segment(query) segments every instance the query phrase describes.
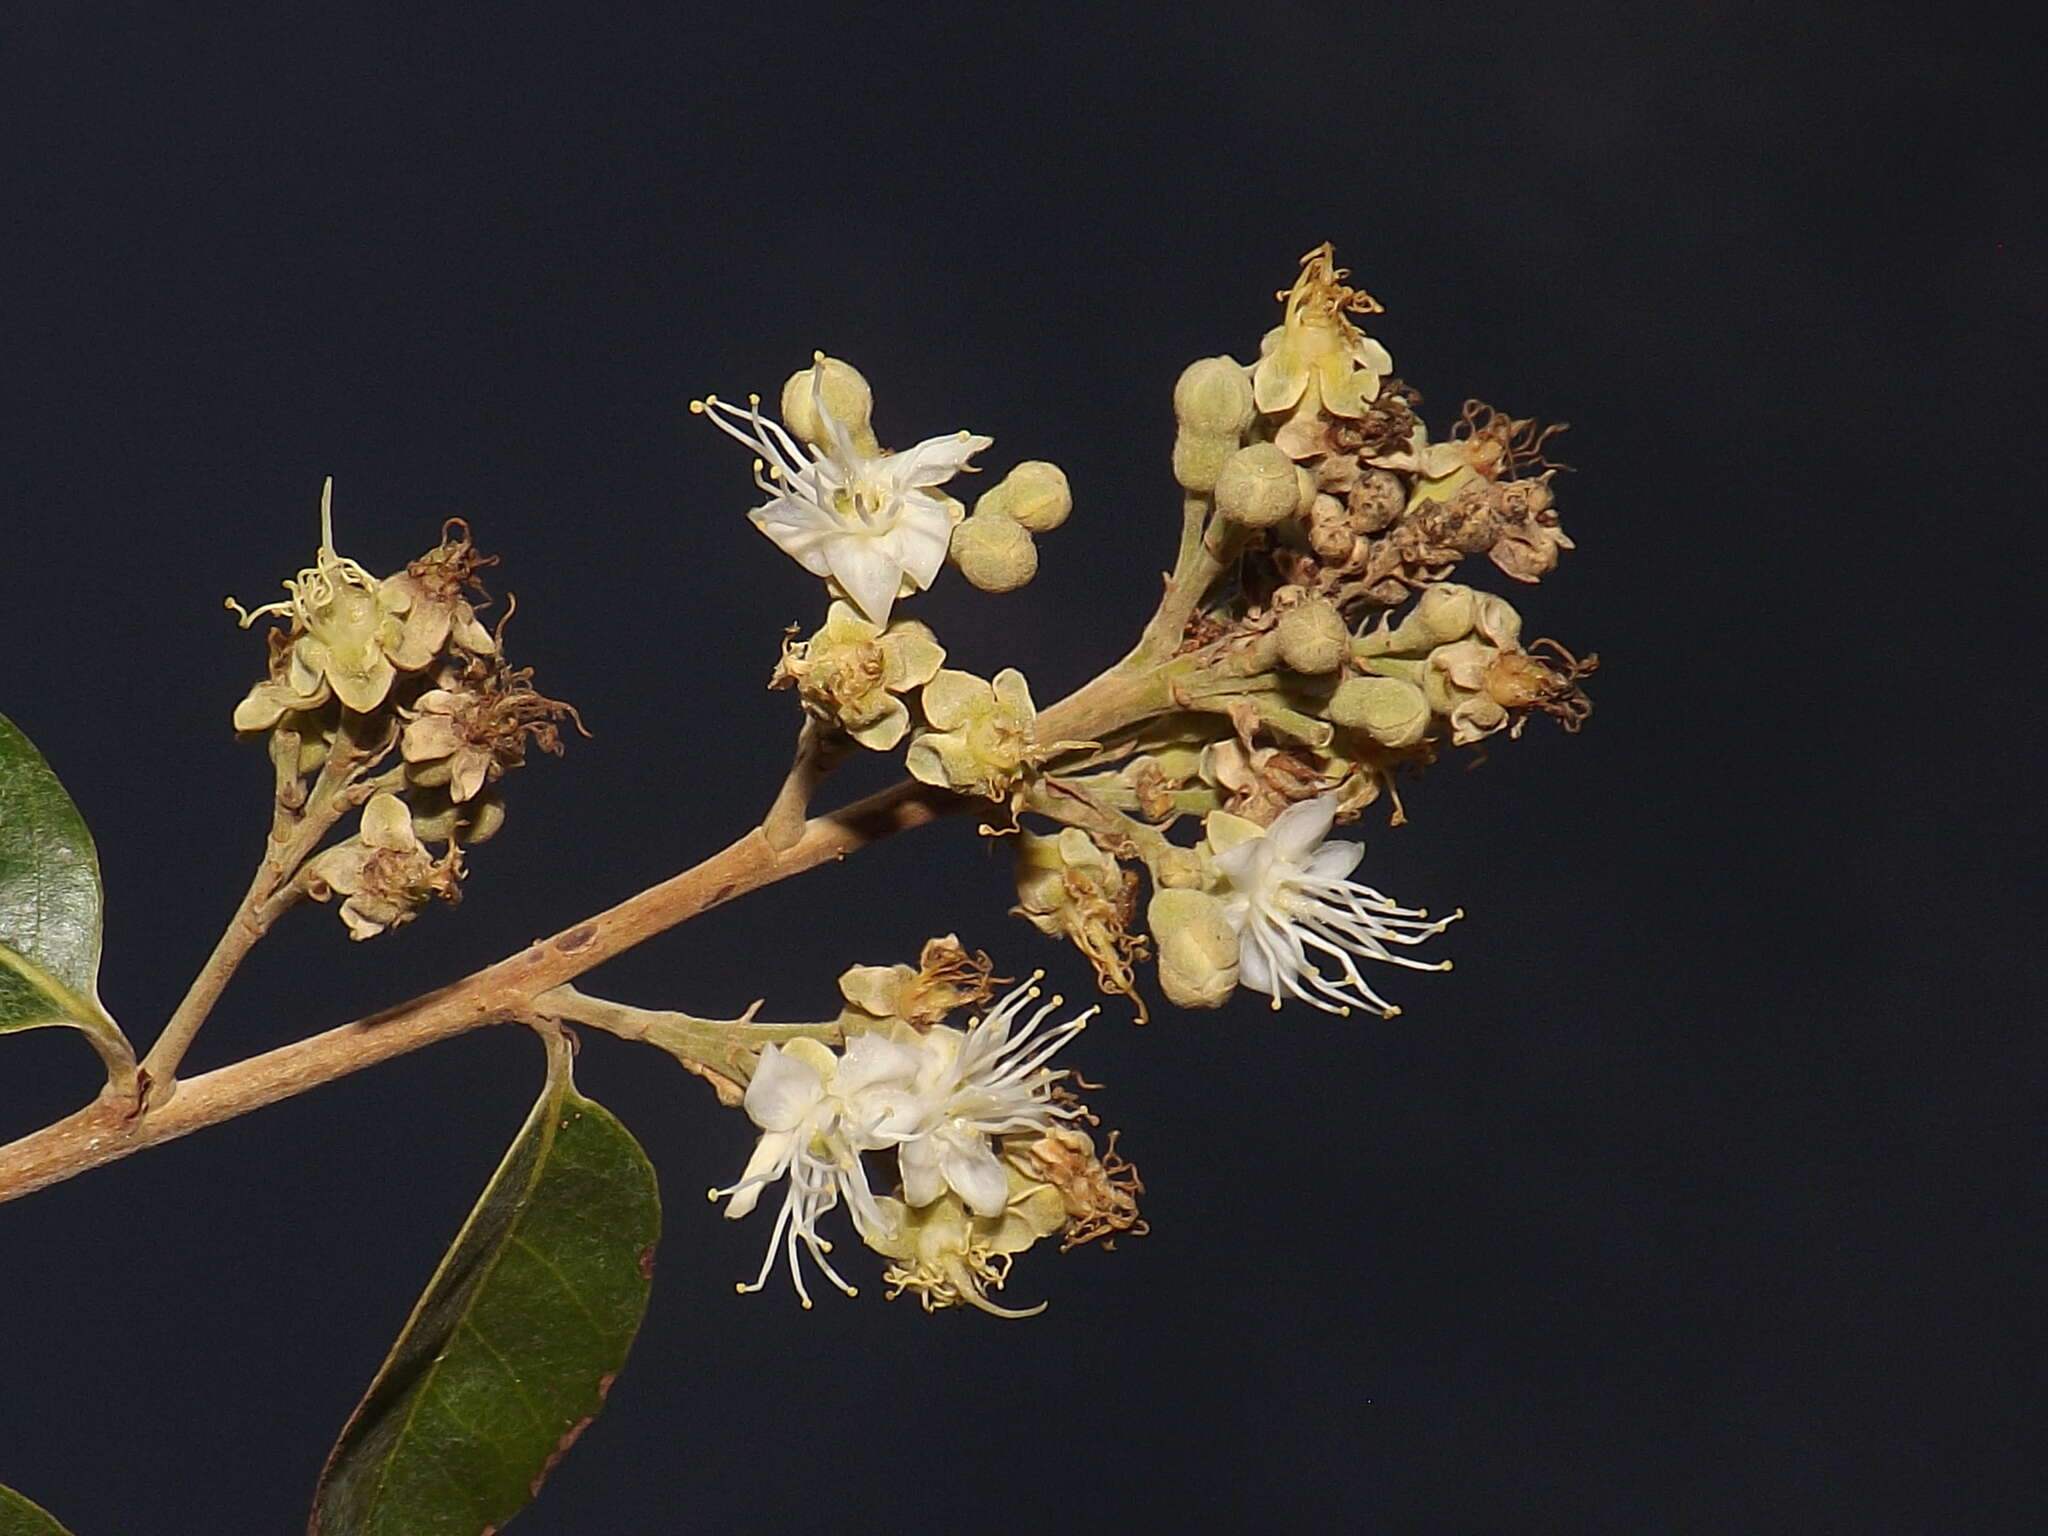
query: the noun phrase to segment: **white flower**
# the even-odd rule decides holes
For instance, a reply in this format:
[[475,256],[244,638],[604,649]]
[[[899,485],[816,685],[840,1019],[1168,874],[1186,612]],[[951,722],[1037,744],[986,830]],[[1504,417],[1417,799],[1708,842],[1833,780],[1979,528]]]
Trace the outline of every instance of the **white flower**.
[[907,451],[867,457],[824,403],[821,367],[812,374],[812,401],[831,441],[815,455],[783,426],[763,419],[756,396],[745,410],[711,396],[692,406],[731,436],[757,450],[755,481],[772,499],[747,515],[765,534],[809,572],[833,580],[872,623],[885,626],[896,598],[930,586],[944,562],[961,505],[931,490],[969,467],[968,460],[993,439],[962,432],[926,439]]
[[766,1047],[745,1094],[744,1107],[763,1133],[739,1181],[728,1189],[710,1191],[711,1198],[730,1197],[726,1215],[736,1220],[752,1211],[764,1187],[786,1178],[789,1186],[756,1281],[739,1285],[740,1292],[762,1290],[779,1246],[785,1251],[792,1280],[805,1309],[812,1305],[799,1265],[798,1244],[802,1243],[824,1274],[848,1296],[856,1291],[829,1263],[830,1242],[818,1236],[817,1222],[845,1197],[858,1227],[875,1228],[882,1223],[860,1154],[889,1145],[916,1120],[917,1099],[910,1091],[924,1062],[917,1051],[878,1035],[856,1036],[841,1058],[819,1042],[802,1038]]
[[1041,1033],[1040,1026],[1061,1001],[1053,997],[1013,1033],[1016,1018],[1039,991],[1026,982],[963,1031],[937,1027],[922,1035],[906,1024],[889,1035],[857,1034],[840,1056],[818,1041],[802,1038],[764,1048],[743,1103],[762,1134],[737,1184],[710,1192],[711,1199],[731,1198],[725,1215],[736,1219],[751,1213],[766,1187],[786,1179],[787,1187],[761,1270],[740,1292],[762,1290],[780,1249],[803,1306],[812,1306],[799,1261],[800,1244],[831,1282],[850,1296],[856,1292],[827,1259],[833,1245],[817,1231],[818,1221],[845,1199],[859,1232],[873,1241],[893,1226],[870,1187],[861,1154],[896,1149],[908,1206],[924,1207],[951,1188],[977,1216],[1000,1216],[1009,1202],[1008,1179],[989,1138],[1026,1130],[1042,1133],[1082,1111],[1053,1099],[1053,1087],[1068,1074],[1047,1068],[1048,1059],[1084,1028],[1094,1009]]
[[906,1204],[925,1207],[951,1188],[978,1217],[1000,1216],[1009,1198],[1007,1177],[988,1139],[1021,1131],[1047,1132],[1056,1121],[1073,1118],[1080,1111],[1052,1100],[1053,1086],[1068,1074],[1047,1069],[1046,1062],[1085,1027],[1095,1007],[1040,1034],[1040,1027],[1062,1001],[1057,995],[1046,1002],[1013,1035],[1012,1027],[1026,1006],[1040,996],[1034,978],[1011,992],[963,1032],[939,1025],[922,1037],[924,1059],[917,1085],[922,1116],[917,1133],[896,1148]]
[[[1288,807],[1264,830],[1226,813],[1213,813],[1207,823],[1226,919],[1239,935],[1242,984],[1270,995],[1277,1010],[1289,996],[1342,1016],[1355,1004],[1391,1018],[1401,1010],[1375,994],[1353,959],[1362,956],[1420,970],[1449,970],[1450,961],[1428,964],[1391,952],[1386,946],[1424,943],[1463,913],[1432,922],[1425,911],[1401,908],[1379,892],[1347,878],[1364,855],[1363,844],[1327,841],[1339,800],[1334,793]],[[1341,974],[1333,980],[1310,958],[1311,949],[1334,959]]]

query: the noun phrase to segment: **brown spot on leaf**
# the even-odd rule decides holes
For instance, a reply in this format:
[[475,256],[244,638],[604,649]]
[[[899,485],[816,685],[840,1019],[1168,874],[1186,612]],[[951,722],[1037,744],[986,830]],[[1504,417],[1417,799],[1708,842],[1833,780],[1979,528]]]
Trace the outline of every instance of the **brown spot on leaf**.
[[[541,1488],[547,1477],[584,1431],[594,1420],[594,1415],[587,1415],[566,1429],[541,1470],[529,1485],[529,1497],[537,1497]],[[609,1373],[601,1380],[600,1395],[608,1388],[616,1373]]]
[[[654,1248],[650,1245],[642,1250],[638,1258],[639,1269],[643,1279],[651,1280],[654,1267]],[[608,1376],[604,1385],[608,1389],[610,1379]]]

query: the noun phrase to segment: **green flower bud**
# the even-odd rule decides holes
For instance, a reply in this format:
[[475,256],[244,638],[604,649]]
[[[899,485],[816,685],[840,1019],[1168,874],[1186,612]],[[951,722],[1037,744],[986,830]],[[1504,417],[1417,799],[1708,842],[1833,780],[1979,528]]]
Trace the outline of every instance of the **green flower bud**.
[[1403,654],[1432,651],[1437,647],[1466,639],[1479,622],[1487,603],[1497,603],[1501,600],[1481,595],[1465,585],[1441,582],[1423,589],[1416,603],[1398,626],[1361,636],[1361,655]]
[[1419,741],[1427,731],[1432,711],[1422,689],[1402,679],[1379,676],[1361,676],[1348,679],[1335,690],[1325,711],[1331,722],[1363,731],[1387,747],[1404,747]]
[[981,590],[994,593],[1013,591],[1029,583],[1037,572],[1038,560],[1032,534],[1011,517],[978,509],[975,514],[959,523],[952,531],[949,555],[970,583]]
[[1163,992],[1174,1005],[1186,1008],[1212,1008],[1221,1006],[1236,988],[1239,975],[1239,941],[1224,914],[1222,902],[1209,893],[1191,889],[1169,889],[1158,892],[1148,905],[1147,918],[1158,948],[1158,975]]
[[844,428],[860,453],[875,457],[880,451],[871,426],[873,399],[871,387],[862,375],[847,362],[816,353],[813,367],[795,372],[784,385],[779,405],[783,423],[795,436],[817,449],[830,448],[830,437],[817,411],[817,397],[821,396],[826,410]]
[[1063,524],[1072,509],[1072,498],[1066,475],[1059,467],[1047,461],[1025,461],[1016,465],[1002,481],[977,500],[975,513],[1009,517],[1033,534],[1048,533]]
[[1295,465],[1278,446],[1267,441],[1235,450],[1223,463],[1214,482],[1217,509],[1224,517],[1253,528],[1270,527],[1296,514],[1300,507],[1300,479]]
[[1334,605],[1323,599],[1314,599],[1285,610],[1275,627],[1280,657],[1291,670],[1308,675],[1322,675],[1334,671],[1349,654],[1349,631]]
[[1461,585],[1445,583],[1428,587],[1422,592],[1412,616],[1416,629],[1434,643],[1448,643],[1462,639],[1473,630],[1476,612],[1475,594],[1472,589]]
[[1173,409],[1183,432],[1206,438],[1228,437],[1236,443],[1254,418],[1255,408],[1251,383],[1243,367],[1227,356],[1201,359],[1185,368],[1174,388]]
[[1207,493],[1213,490],[1222,466],[1238,449],[1239,439],[1234,435],[1217,435],[1199,434],[1183,428],[1177,436],[1173,447],[1172,464],[1175,479],[1184,488],[1192,492]]

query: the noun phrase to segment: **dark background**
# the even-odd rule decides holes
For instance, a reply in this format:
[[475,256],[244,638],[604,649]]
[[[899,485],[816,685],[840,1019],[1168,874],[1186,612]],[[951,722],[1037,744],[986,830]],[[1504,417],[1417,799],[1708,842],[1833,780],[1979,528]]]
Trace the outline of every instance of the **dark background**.
[[[41,745],[96,830],[108,883],[106,1001],[145,1040],[208,949],[261,847],[267,767],[226,725],[261,658],[218,600],[264,601],[311,554],[320,477],[334,474],[341,547],[389,570],[464,515],[521,599],[513,647],[597,732],[511,782],[508,831],[476,855],[466,903],[362,948],[324,911],[297,918],[251,960],[190,1058],[210,1068],[448,980],[700,858],[759,817],[786,762],[792,702],[760,691],[784,624],[815,622],[817,585],[749,528],[745,453],[684,413],[692,394],[766,392],[822,345],[868,372],[885,442],[966,426],[1070,471],[1079,506],[1026,593],[987,599],[953,578],[913,607],[973,671],[1021,663],[1046,702],[1119,654],[1149,608],[1175,532],[1167,390],[1193,356],[1253,353],[1301,252],[1326,237],[1389,311],[1376,326],[1441,433],[1466,395],[1570,422],[1564,524],[1582,548],[1519,602],[1532,630],[1603,654],[1593,726],[1574,740],[1541,725],[1469,774],[1453,758],[1409,793],[1410,827],[1364,823],[1378,884],[1428,906],[1466,905],[1450,977],[1393,976],[1396,1022],[1234,1008],[1091,1030],[1077,1056],[1149,1179],[1152,1234],[1111,1254],[1027,1255],[1007,1298],[1053,1302],[1028,1325],[843,1298],[742,1297],[768,1218],[726,1224],[699,1191],[735,1176],[752,1130],[658,1057],[598,1038],[580,1076],[646,1142],[670,1197],[655,1299],[629,1371],[520,1531],[999,1529],[1983,1530],[2020,1528],[2039,1439],[2039,1306],[2023,1260],[2042,1235],[2037,816],[2011,752],[2037,691],[2042,215],[2025,83],[2039,43],[1948,7],[1287,6],[799,13],[772,7],[514,10],[457,24],[210,6],[202,23],[120,5],[15,5],[4,34],[0,705]],[[0,1210],[0,1476],[90,1535],[295,1530],[325,1449],[532,1096],[539,1053],[508,1029],[424,1052]],[[605,968],[588,986],[645,1004],[800,1016],[830,1007],[844,965],[905,959],[943,930],[1079,990],[1079,962],[1007,916],[1007,865],[949,824],[714,913]],[[31,1130],[92,1093],[91,1054],[55,1029],[4,1041],[0,1134]]]

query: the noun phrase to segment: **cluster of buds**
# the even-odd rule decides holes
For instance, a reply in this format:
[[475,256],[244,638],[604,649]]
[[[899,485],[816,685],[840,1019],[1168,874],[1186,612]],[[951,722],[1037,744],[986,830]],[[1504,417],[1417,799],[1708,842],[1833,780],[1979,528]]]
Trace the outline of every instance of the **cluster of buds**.
[[[1401,1011],[1375,988],[1367,963],[1421,972],[1451,968],[1417,953],[1464,913],[1435,917],[1356,879],[1364,846],[1332,834],[1384,796],[1404,823],[1395,778],[1494,737],[1516,738],[1536,712],[1576,731],[1591,710],[1579,681],[1597,665],[1546,639],[1523,644],[1523,618],[1507,600],[1452,579],[1471,555],[1524,585],[1549,575],[1566,549],[1545,445],[1556,430],[1470,401],[1444,441],[1433,441],[1386,348],[1357,323],[1381,311],[1322,246],[1307,254],[1255,361],[1201,358],[1175,383],[1172,473],[1183,493],[1181,550],[1158,611],[1127,658],[1056,709],[1075,741],[1043,726],[1024,674],[1007,666],[988,679],[952,669],[928,627],[893,615],[894,604],[930,586],[948,559],[980,590],[1015,591],[1037,572],[1037,537],[1064,522],[1073,502],[1065,474],[1043,460],[1020,463],[967,513],[941,489],[993,440],[961,431],[891,454],[875,438],[872,391],[856,369],[820,353],[783,388],[779,423],[710,397],[692,407],[754,450],[760,530],[826,584],[831,606],[819,631],[786,647],[772,684],[797,691],[815,764],[848,746],[896,750],[916,781],[1006,806],[1015,846],[1016,914],[1081,950],[1104,992],[1131,998],[1143,1023],[1138,968],[1150,958],[1167,1000],[1185,1008],[1217,1008],[1243,989],[1336,1015]],[[1016,1254],[1057,1233],[1065,1245],[1140,1229],[1135,1171],[1081,1128],[1093,1122],[1048,1064],[1088,1016],[1046,1027],[1053,1010],[1027,983],[957,1030],[942,1019],[990,997],[989,966],[937,940],[918,967],[854,967],[841,982],[848,1006],[824,1038],[804,1034],[763,1047],[742,1100],[762,1135],[740,1181],[713,1194],[741,1217],[773,1183],[788,1185],[756,1290],[781,1252],[806,1306],[802,1254],[847,1292],[817,1223],[843,1202],[864,1242],[888,1258],[890,1292],[1012,1315],[990,1301]]]
[[[890,1262],[883,1276],[890,1297],[914,1292],[928,1310],[965,1304],[1004,1318],[1035,1314],[999,1306],[988,1293],[1004,1286],[1014,1256],[1046,1238],[1061,1237],[1063,1248],[1144,1228],[1135,1203],[1143,1185],[1112,1143],[1100,1157],[1086,1129],[1095,1119],[1065,1085],[1071,1074],[1048,1064],[1085,1027],[1094,1009],[1048,1026],[1062,1000],[1041,997],[1035,977],[971,1017],[964,1030],[939,1022],[956,1009],[987,1003],[992,993],[988,963],[947,938],[927,944],[920,967],[855,967],[842,980],[841,1051],[806,1036],[763,1047],[741,1102],[761,1134],[739,1181],[710,1195],[728,1201],[727,1216],[744,1218],[773,1184],[786,1186],[761,1270],[741,1291],[760,1291],[780,1255],[804,1307],[812,1305],[801,1260],[806,1255],[832,1284],[850,1296],[857,1290],[834,1266],[819,1223],[843,1202],[862,1241]],[[890,1172],[880,1193],[873,1182],[879,1168]]]
[[[1596,666],[1549,640],[1522,643],[1522,618],[1506,600],[1451,580],[1460,560],[1480,553],[1517,582],[1537,582],[1572,544],[1560,528],[1546,443],[1556,430],[1470,401],[1444,441],[1433,441],[1386,348],[1357,324],[1382,306],[1347,281],[1328,244],[1308,252],[1254,363],[1216,355],[1191,364],[1175,384],[1172,471],[1186,498],[1179,598],[1193,598],[1177,633],[1146,632],[1152,702],[1093,741],[1050,739],[1023,673],[1007,666],[988,679],[944,666],[946,652],[926,625],[892,616],[895,603],[929,586],[948,557],[974,585],[997,593],[1021,587],[1037,569],[1036,536],[1062,524],[1073,502],[1065,474],[1045,461],[1021,462],[967,514],[942,488],[993,440],[961,431],[888,453],[873,432],[873,390],[852,366],[821,354],[783,386],[779,423],[709,396],[692,407],[756,451],[755,483],[770,498],[748,515],[777,545],[826,582],[832,605],[819,631],[786,647],[772,684],[796,689],[828,763],[849,746],[902,751],[913,779],[1006,807],[1011,831],[1034,815],[1061,825],[1019,839],[1016,912],[1079,948],[1105,991],[1138,1000],[1136,966],[1156,953],[1162,990],[1182,1006],[1217,1006],[1241,987],[1335,1011],[1394,1012],[1357,969],[1362,958],[1434,970],[1405,954],[1445,924],[1349,880],[1360,850],[1327,837],[1383,797],[1397,826],[1405,820],[1396,779],[1498,734],[1516,738],[1535,712],[1576,730],[1591,710],[1579,681]],[[1149,937],[1137,925],[1140,865],[1150,878]],[[1199,836],[1174,838],[1176,824],[1200,820]]]
[[[342,897],[338,911],[352,938],[367,939],[409,921],[432,899],[459,900],[463,848],[487,840],[503,824],[504,805],[493,785],[534,747],[560,753],[559,723],[575,711],[533,690],[530,669],[513,669],[503,656],[503,620],[495,633],[480,622],[476,607],[487,599],[476,576],[495,559],[478,554],[462,521],[449,520],[438,545],[397,573],[380,579],[333,548],[331,479],[322,491],[321,543],[313,564],[285,583],[287,598],[249,611],[227,599],[245,628],[264,616],[285,621],[268,632],[269,672],[234,709],[233,724],[242,734],[267,736],[277,774],[278,844],[316,815],[330,823],[355,805],[363,808],[357,832],[306,861],[297,873],[297,889],[318,901]],[[399,764],[376,773],[395,750]]]
[[[1544,712],[1575,731],[1591,711],[1579,681],[1597,665],[1546,639],[1523,645],[1521,615],[1504,599],[1448,579],[1464,557],[1483,553],[1506,575],[1528,584],[1549,573],[1570,542],[1559,525],[1545,443],[1555,430],[1469,402],[1447,441],[1433,442],[1386,349],[1353,319],[1381,311],[1377,301],[1348,285],[1327,244],[1309,253],[1254,364],[1217,356],[1192,363],[1175,386],[1173,471],[1201,531],[1210,583],[1167,662],[1175,709],[1082,759],[1089,772],[1062,777],[1057,759],[1029,808],[1065,821],[1063,860],[1111,891],[1118,859],[1147,865],[1154,893],[1146,908],[1162,991],[1181,1007],[1218,1006],[1240,986],[1333,1011],[1395,1012],[1358,970],[1361,959],[1435,970],[1405,953],[1445,925],[1348,879],[1362,850],[1326,840],[1334,826],[1385,795],[1397,826],[1404,820],[1396,776],[1428,767],[1444,749],[1520,734],[1530,715]],[[1141,944],[1125,906],[1049,921],[1043,873],[1020,865],[1020,911],[1044,929],[1066,932],[1091,960]],[[1184,817],[1201,817],[1202,835],[1191,849],[1161,835]],[[1107,967],[1105,990],[1127,989]]]

